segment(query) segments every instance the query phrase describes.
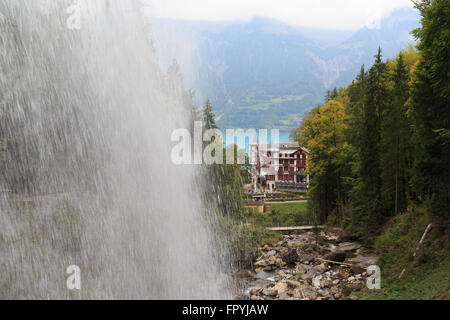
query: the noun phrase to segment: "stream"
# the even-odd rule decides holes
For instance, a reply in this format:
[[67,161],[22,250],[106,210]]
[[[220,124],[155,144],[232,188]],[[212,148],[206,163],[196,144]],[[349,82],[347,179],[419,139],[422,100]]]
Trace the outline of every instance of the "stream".
[[274,245],[264,245],[258,249],[258,258],[254,261],[252,270],[240,270],[235,275],[240,284],[240,298],[255,300],[318,300],[359,299],[353,293],[367,290],[367,267],[376,264],[377,258],[373,251],[356,242],[349,241],[348,237],[344,231],[338,228],[330,228],[319,233],[307,232],[283,236],[283,240]]

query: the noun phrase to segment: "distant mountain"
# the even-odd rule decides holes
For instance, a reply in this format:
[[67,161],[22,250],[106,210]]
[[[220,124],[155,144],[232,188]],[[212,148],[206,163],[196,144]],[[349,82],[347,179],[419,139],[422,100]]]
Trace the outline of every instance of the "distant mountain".
[[258,17],[248,21],[218,22],[197,22],[170,20],[153,20],[153,38],[163,66],[168,67],[176,58],[184,75],[187,86],[196,90],[197,103],[201,105],[208,96],[213,102],[220,127],[265,128],[280,128],[286,131],[299,124],[304,114],[317,104],[323,102],[326,91],[336,86],[346,86],[353,80],[363,64],[369,67],[379,46],[383,49],[384,57],[391,58],[413,41],[410,31],[419,26],[419,16],[414,10],[398,10],[381,22],[378,28],[364,28],[355,32],[333,31],[292,27],[279,21]]

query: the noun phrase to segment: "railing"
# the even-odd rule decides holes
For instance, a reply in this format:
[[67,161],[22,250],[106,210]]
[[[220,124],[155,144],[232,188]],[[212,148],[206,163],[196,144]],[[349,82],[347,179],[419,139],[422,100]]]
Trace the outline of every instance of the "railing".
[[275,185],[276,189],[279,190],[284,190],[293,191],[291,190],[298,191],[307,191],[308,189],[308,185],[307,183],[303,183],[285,182],[277,182]]

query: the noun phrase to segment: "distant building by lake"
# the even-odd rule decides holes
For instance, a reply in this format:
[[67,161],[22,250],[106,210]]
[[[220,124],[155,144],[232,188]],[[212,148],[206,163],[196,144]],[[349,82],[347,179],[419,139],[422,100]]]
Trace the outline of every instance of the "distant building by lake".
[[281,142],[278,144],[266,144],[254,143],[250,144],[250,157],[252,181],[255,191],[263,189],[270,192],[277,191],[285,191],[306,192],[309,187],[309,175],[306,174],[306,165],[309,154],[308,150],[302,147],[296,142]]

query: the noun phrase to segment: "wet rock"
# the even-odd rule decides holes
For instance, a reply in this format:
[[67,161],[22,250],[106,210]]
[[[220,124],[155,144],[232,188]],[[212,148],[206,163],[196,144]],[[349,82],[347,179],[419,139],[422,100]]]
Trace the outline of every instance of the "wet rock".
[[329,228],[328,231],[329,232],[333,234],[337,235],[337,241],[341,242],[345,242],[349,240],[351,236],[350,233],[341,228],[335,227],[333,228]]
[[349,287],[345,286],[344,288],[343,286],[342,293],[345,296],[350,296],[352,294],[353,290],[351,287]]
[[285,262],[281,259],[276,259],[275,262],[275,266],[279,268],[283,267],[285,266]]
[[277,295],[281,295],[286,292],[287,292],[288,288],[288,284],[285,282],[278,282],[272,289],[277,291]]
[[317,296],[318,295],[311,287],[307,286],[301,286],[293,291],[293,297],[299,299],[301,299],[314,300]]
[[309,272],[301,276],[301,279],[304,280],[312,280],[314,277],[314,273]]
[[[254,264],[257,279],[252,279],[252,285],[247,287],[254,288],[247,291],[247,296],[253,300],[268,299],[298,300],[335,299],[349,299],[365,287],[365,267],[376,258],[369,250],[356,243],[351,242],[347,239],[341,244],[339,234],[328,230],[319,235],[310,232],[286,236],[276,245],[269,245],[259,248],[260,255],[256,260]],[[353,264],[353,268],[335,265],[331,263],[319,263],[318,257],[339,263],[344,261]],[[245,277],[250,276],[249,271],[243,271],[235,275]]]
[[254,265],[256,267],[265,267],[270,263],[266,260],[260,259],[262,260],[258,260]]
[[301,286],[301,283],[297,281],[293,280],[288,280],[287,283],[289,288],[294,289],[295,289]]
[[352,268],[351,267],[353,273],[356,274],[361,274],[365,273],[365,269],[357,265],[353,265]]
[[322,287],[321,284],[322,276],[317,276],[312,279],[312,285],[317,288],[320,289]]
[[289,294],[287,292],[283,293],[282,295],[280,295],[279,299],[282,300],[289,300],[291,298]]
[[256,277],[257,279],[266,280],[272,277],[273,277],[273,273],[269,273],[264,271],[259,271],[256,275]]
[[311,280],[317,275],[317,271],[315,267],[309,267],[305,273],[301,275],[301,279],[307,281],[307,280]]
[[354,251],[361,248],[361,245],[357,243],[346,242],[344,243],[339,244],[338,249],[339,251],[346,252]]
[[363,268],[367,268],[368,266],[376,264],[377,260],[377,257],[373,255],[369,254],[365,255],[359,255],[355,257],[348,259],[348,262]]
[[255,276],[255,275],[252,271],[248,270],[241,270],[235,273],[235,275],[236,277],[241,278],[254,278]]
[[276,271],[275,279],[278,281],[284,280],[288,278],[288,275],[283,271],[278,271],[277,273]]
[[327,269],[327,268],[324,263],[323,263],[313,268],[315,269],[317,273],[324,273]]
[[305,265],[301,264],[297,264],[295,269],[294,272],[296,274],[301,274],[301,275],[306,273],[307,271],[307,269]]
[[312,279],[312,284],[315,288],[320,289],[322,289],[330,286],[331,285],[331,281],[330,280],[325,278],[323,275],[319,275]]
[[302,254],[299,261],[303,263],[310,263],[314,261],[315,260],[314,256],[313,256],[309,254]]
[[253,296],[260,294],[263,290],[263,287],[257,287],[250,290],[250,295]]
[[341,291],[338,287],[334,286],[330,288],[331,295],[332,293],[335,298],[336,296],[337,295],[341,296]]
[[250,300],[255,301],[259,301],[264,300],[262,297],[254,295],[253,294],[250,298]]
[[265,295],[265,296],[274,298],[278,295],[278,291],[274,289],[271,288],[267,288],[263,290],[263,295]]
[[283,255],[282,260],[289,265],[295,265],[299,260],[299,256],[296,249],[290,249],[287,253]]
[[324,259],[336,262],[343,262],[346,260],[347,254],[344,252],[333,252],[324,256]]

